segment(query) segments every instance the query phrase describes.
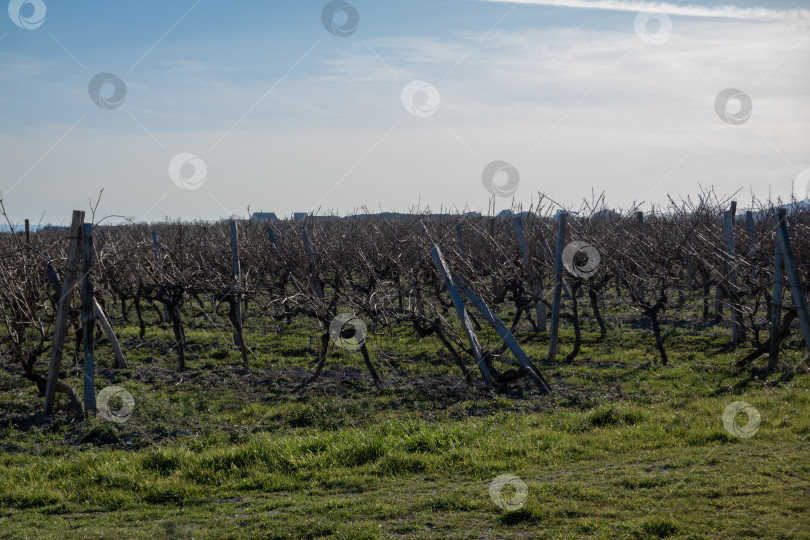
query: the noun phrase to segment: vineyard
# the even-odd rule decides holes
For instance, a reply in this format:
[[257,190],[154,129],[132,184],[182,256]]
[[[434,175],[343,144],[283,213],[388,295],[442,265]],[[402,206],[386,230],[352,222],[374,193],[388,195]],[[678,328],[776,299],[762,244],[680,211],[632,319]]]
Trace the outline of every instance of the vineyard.
[[[480,535],[710,536],[722,529],[744,536],[795,534],[807,507],[807,464],[795,456],[807,447],[807,352],[810,348],[810,322],[803,283],[810,283],[810,213],[797,203],[782,209],[755,201],[748,211],[710,192],[648,212],[608,212],[600,201],[564,212],[543,197],[536,206],[497,216],[412,214],[241,221],[104,225],[76,211],[71,227],[0,234],[0,362],[0,443],[4,481],[0,495],[0,527],[13,523],[23,531],[39,519],[49,519],[48,533],[57,537],[76,526],[93,535],[124,526],[131,534],[199,537],[225,526],[210,507],[212,493],[246,529],[264,533],[294,529],[298,536],[366,536],[406,534],[443,537],[462,520]],[[727,492],[682,500],[662,516],[655,499],[669,495],[699,467],[751,457],[733,449],[749,438],[724,428],[726,404],[755,400],[762,422],[756,456],[781,443],[781,460],[753,496],[768,511],[760,523],[743,525],[735,509],[721,526],[695,509],[706,500],[722,501]],[[485,484],[498,473],[525,471],[527,505],[490,504]],[[255,493],[289,494],[309,486],[358,499],[345,507],[337,500],[264,500]],[[636,460],[684,471],[677,478],[639,477],[628,468]],[[645,502],[601,511],[603,497],[615,488],[642,495]],[[394,499],[359,513],[364,492],[396,484]],[[708,462],[679,459],[703,448],[721,448]],[[547,477],[562,467],[574,478],[568,488]],[[736,475],[724,474],[723,487],[743,498]],[[448,469],[461,476],[450,490],[441,476]],[[168,508],[155,523],[141,521],[154,508]],[[426,502],[400,485],[404,482],[428,493]],[[776,506],[786,485],[792,490],[787,508]],[[593,464],[616,458],[614,473]],[[596,467],[598,480],[585,484],[582,475]],[[553,507],[539,498],[562,493],[566,492]],[[183,519],[184,506],[199,512]]]

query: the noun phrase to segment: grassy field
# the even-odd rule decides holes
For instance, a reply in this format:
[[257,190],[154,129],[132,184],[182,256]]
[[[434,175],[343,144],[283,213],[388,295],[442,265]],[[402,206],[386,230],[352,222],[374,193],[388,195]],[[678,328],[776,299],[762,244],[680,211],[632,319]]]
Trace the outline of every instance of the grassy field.
[[[47,421],[37,411],[43,406],[34,386],[22,380],[19,367],[5,357],[0,370],[0,538],[206,538],[235,537],[300,538],[810,538],[810,377],[797,343],[784,354],[778,374],[756,376],[733,366],[747,351],[728,348],[728,329],[685,322],[667,325],[670,365],[655,362],[652,334],[628,321],[614,322],[606,340],[588,332],[581,355],[573,363],[539,364],[555,389],[551,396],[540,396],[528,382],[519,382],[506,394],[492,393],[477,382],[469,388],[436,341],[401,335],[373,336],[368,339],[384,384],[375,389],[358,354],[333,349],[322,379],[300,394],[292,391],[312,370],[315,330],[298,325],[279,336],[263,321],[249,320],[247,338],[252,350],[250,371],[244,369],[227,330],[209,325],[189,328],[189,371],[177,374],[169,329],[151,325],[145,342],[137,339],[137,327],[116,326],[132,366],[125,370],[110,370],[111,353],[104,339],[97,348],[97,392],[109,385],[123,386],[135,399],[134,415],[122,424],[94,417],[82,423],[69,423],[68,403],[59,397],[59,413]],[[760,412],[761,424],[741,438],[724,427],[723,411],[735,401],[744,401]],[[502,508],[490,494],[491,482],[501,474],[512,474],[526,485],[524,501],[518,484],[504,487]],[[525,332],[516,336],[533,358],[544,358],[547,339]],[[81,377],[68,356],[63,376],[81,392]],[[561,348],[570,350],[572,335],[563,331]],[[494,337],[484,332],[481,342],[493,344]],[[745,413],[735,419],[745,425]]]

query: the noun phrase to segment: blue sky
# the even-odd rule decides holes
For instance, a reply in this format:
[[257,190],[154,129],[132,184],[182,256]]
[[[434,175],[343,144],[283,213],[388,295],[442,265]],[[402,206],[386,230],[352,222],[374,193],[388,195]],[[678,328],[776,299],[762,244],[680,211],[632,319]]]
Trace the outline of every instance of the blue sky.
[[[99,215],[117,214],[139,220],[217,218],[259,209],[283,214],[314,209],[348,212],[364,206],[372,210],[406,210],[414,206],[486,210],[489,194],[482,184],[481,172],[491,160],[513,163],[522,179],[513,201],[529,205],[542,192],[565,204],[573,205],[603,190],[611,207],[627,207],[634,201],[657,203],[713,185],[721,194],[740,191],[739,200],[789,194],[794,180],[810,167],[810,109],[806,103],[810,69],[810,18],[808,1],[736,2],[732,16],[709,16],[700,9],[726,6],[729,2],[641,2],[605,0],[597,10],[587,2],[411,1],[352,1],[361,21],[351,36],[335,37],[320,22],[326,2],[224,1],[60,2],[41,0],[48,10],[39,28],[21,29],[0,11],[0,159],[0,193],[13,220],[62,222],[104,189]],[[752,99],[754,113],[743,125],[727,125],[714,110],[715,97],[726,88],[739,88]],[[112,109],[99,108],[89,97],[88,85],[97,73],[113,73],[127,85],[122,106]],[[413,80],[427,81],[441,97],[428,117],[414,116],[403,105],[402,90]],[[633,26],[641,9],[668,14],[673,26],[663,44],[644,43]],[[204,177],[195,190],[171,180],[168,165],[180,153],[195,154],[205,166]],[[498,209],[512,205],[512,198],[498,198]],[[32,16],[34,5],[23,5],[23,16]],[[743,11],[761,4],[766,11]]]

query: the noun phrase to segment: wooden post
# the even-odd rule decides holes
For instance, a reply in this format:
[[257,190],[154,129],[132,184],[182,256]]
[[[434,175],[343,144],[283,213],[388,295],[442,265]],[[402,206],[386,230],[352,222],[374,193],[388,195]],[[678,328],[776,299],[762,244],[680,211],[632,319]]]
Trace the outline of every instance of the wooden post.
[[76,280],[79,262],[81,233],[84,216],[84,211],[73,211],[70,235],[70,239],[65,276],[58,304],[57,313],[54,326],[54,334],[45,395],[45,412],[49,415],[53,413],[55,398],[56,387],[60,370],[69,312],[70,299]]
[[797,311],[797,316],[799,320],[806,348],[810,351],[810,312],[808,312],[808,307],[805,289],[801,281],[790,241],[789,235],[785,223],[786,210],[781,208],[777,210],[776,235],[777,243],[781,252],[783,266],[787,275],[790,285],[792,298]]
[[[158,235],[156,231],[152,231],[153,247],[156,268],[159,273],[162,273],[162,262],[160,254],[161,252],[161,247],[159,242]],[[164,303],[164,312],[165,318],[167,323],[171,323],[171,317],[167,306]]]
[[[541,258],[544,256],[548,257],[550,259],[554,259],[554,254],[551,249],[546,238],[542,234],[542,230],[540,236],[544,250],[540,250],[540,246],[538,246],[538,252]],[[570,297],[570,293],[564,281],[563,280],[562,287],[562,292],[564,296]]]
[[441,276],[447,287],[453,303],[455,307],[463,329],[468,339],[485,383],[489,386],[493,385],[492,379],[487,366],[478,340],[462,301],[461,297],[439,248],[436,244],[431,244],[431,254],[435,264]]
[[234,287],[236,291],[235,297],[236,321],[237,327],[234,334],[234,344],[241,347],[242,341],[239,334],[242,326],[241,297],[239,292],[241,285],[241,270],[238,252],[238,233],[236,221],[231,220],[229,224],[230,228],[230,243],[232,258],[234,283]]
[[[753,212],[749,210],[750,211],[746,211],[746,227],[749,243],[749,251],[748,260],[750,261],[754,254],[756,250],[754,230]],[[751,277],[756,278],[757,271],[755,266],[752,263],[751,268]]]
[[[783,295],[784,269],[780,244],[777,240],[775,246],[774,264],[773,268],[774,276],[772,295],[771,325],[770,334],[770,345],[768,369],[772,370],[776,368],[778,360],[781,330],[781,312]],[[780,221],[784,219],[784,210],[778,208],[773,216],[776,234],[778,236],[780,228]]]
[[464,259],[468,259],[468,256],[465,247],[462,234],[461,223],[457,223],[455,228],[456,232],[456,240],[459,251],[460,256]]
[[233,268],[234,285],[235,293],[231,301],[231,310],[228,314],[234,328],[234,344],[240,348],[241,355],[244,367],[249,370],[249,365],[247,355],[247,347],[244,339],[242,309],[241,304],[242,300],[241,293],[241,268],[238,251],[238,231],[236,221],[231,220],[229,224],[230,228],[230,240]]
[[724,306],[723,301],[727,296],[726,291],[720,279],[718,281],[715,288],[715,321],[717,322],[721,321],[724,315]]
[[495,218],[489,218],[489,231],[492,242],[492,248],[490,252],[490,267],[493,290],[493,294],[497,299],[501,294],[501,290],[495,270],[497,268],[496,263],[495,249],[496,244],[495,239]]
[[25,219],[25,240],[26,244],[30,244],[30,223],[29,219]]
[[493,326],[520,364],[526,371],[540,389],[542,393],[551,393],[551,387],[542,376],[539,371],[522,349],[510,331],[494,313],[490,309],[484,301],[471,290],[467,286],[463,279],[453,273],[453,280],[461,291],[473,304],[487,321]]
[[732,201],[730,210],[724,212],[723,217],[723,224],[725,240],[724,247],[726,258],[726,275],[728,283],[728,295],[732,305],[732,328],[733,340],[735,344],[741,343],[744,339],[744,329],[742,317],[742,313],[738,297],[736,259],[734,235],[733,228],[736,209],[736,201]]
[[566,232],[567,214],[563,212],[558,215],[559,224],[558,233],[555,251],[555,259],[554,263],[555,279],[553,293],[552,313],[549,346],[549,362],[555,362],[557,353],[558,337],[561,296],[563,276],[563,265],[562,256],[565,245]]
[[522,220],[520,216],[514,216],[513,221],[514,227],[518,245],[523,257],[523,265],[526,273],[529,286],[532,291],[534,297],[537,325],[540,332],[544,332],[547,330],[546,325],[546,307],[540,295],[540,286],[536,279],[533,269],[531,258],[531,254],[524,233],[522,225]]
[[93,228],[92,224],[84,223],[82,231],[82,265],[81,270],[82,300],[81,317],[83,336],[84,359],[83,363],[84,379],[84,392],[85,410],[89,412],[96,412],[95,380],[93,348],[94,304],[94,298],[92,282],[90,276],[92,265],[93,248],[92,241]]
[[318,298],[323,302],[324,296],[324,292],[318,277],[317,264],[317,258],[308,238],[306,229],[302,226],[300,230],[303,243],[308,257],[310,278],[311,284]]
[[[102,328],[109,341],[114,352],[115,359],[113,364],[113,368],[128,368],[128,364],[112,327],[107,317],[97,299],[93,296],[93,311],[96,319]],[[48,252],[43,252],[44,262],[47,277],[56,294],[61,290],[62,285],[57,273],[50,260],[50,256]]]
[[718,283],[716,287],[715,302],[715,306],[716,320],[719,321],[722,319],[724,311],[724,306],[723,301],[726,296],[724,289],[721,283]]
[[156,267],[160,269],[162,265],[160,258],[160,246],[157,233],[156,231],[152,231],[153,249]]
[[[644,286],[646,274],[643,268],[639,266],[635,273],[639,279],[639,283],[636,292],[639,299],[645,299],[646,295],[646,289]],[[643,211],[636,211],[637,228],[636,235],[639,242],[641,242],[643,235],[644,214]]]

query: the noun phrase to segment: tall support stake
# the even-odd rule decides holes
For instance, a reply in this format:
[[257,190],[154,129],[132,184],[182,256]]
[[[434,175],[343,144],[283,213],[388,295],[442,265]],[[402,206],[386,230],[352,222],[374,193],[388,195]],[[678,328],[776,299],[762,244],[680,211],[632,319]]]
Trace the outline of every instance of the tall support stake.
[[492,247],[490,253],[490,263],[491,275],[493,291],[493,295],[497,298],[501,296],[501,290],[495,269],[497,268],[495,251],[496,247],[495,236],[495,218],[490,217],[489,220],[489,233],[492,240]]
[[82,302],[81,317],[83,336],[84,359],[83,363],[84,379],[84,398],[86,412],[96,412],[95,380],[93,346],[94,308],[94,296],[92,282],[90,276],[93,263],[93,245],[92,240],[93,228],[92,224],[84,223],[82,231],[82,261],[81,272]]
[[724,245],[724,249],[726,257],[726,275],[728,283],[728,295],[732,305],[732,328],[733,340],[735,344],[741,343],[744,339],[744,329],[741,309],[738,296],[736,259],[734,233],[733,228],[736,210],[736,201],[732,201],[730,210],[724,212],[723,217],[723,224],[725,240]]
[[229,224],[230,230],[230,244],[233,268],[234,288],[236,292],[234,296],[236,313],[234,340],[234,344],[241,347],[242,345],[242,339],[240,336],[242,326],[241,297],[240,291],[241,285],[241,270],[238,251],[238,233],[236,221],[231,220]]
[[[780,244],[777,240],[775,247],[774,263],[773,270],[774,276],[772,294],[771,327],[770,332],[770,344],[768,370],[772,370],[776,368],[778,362],[779,348],[781,332],[781,316],[783,296],[784,272],[784,268]],[[776,234],[779,235],[779,220],[784,218],[784,214],[780,217],[778,209],[774,216],[774,221]]]
[[63,348],[66,335],[69,308],[73,289],[76,281],[80,255],[80,244],[84,211],[74,211],[70,231],[70,239],[65,277],[60,295],[54,327],[54,334],[46,388],[45,403],[45,414],[52,414],[54,406],[56,389],[63,352]]
[[457,223],[455,228],[456,234],[456,240],[459,251],[461,257],[466,260],[468,259],[468,255],[464,244],[462,232],[461,223]]
[[240,348],[241,355],[243,364],[246,369],[250,369],[247,356],[247,346],[244,339],[243,322],[241,303],[242,299],[241,294],[241,269],[238,251],[238,233],[236,221],[230,220],[230,242],[233,266],[234,288],[236,292],[232,300],[231,309],[229,316],[234,327],[234,344]]
[[306,229],[301,227],[300,231],[305,250],[308,256],[310,280],[312,286],[318,298],[323,302],[324,296],[324,292],[318,276],[317,263],[317,257],[310,243]]
[[435,264],[441,276],[447,287],[453,303],[455,307],[463,329],[467,337],[483,378],[488,386],[492,386],[493,382],[476,335],[457,288],[454,282],[449,269],[437,245],[432,243],[431,248],[431,254]]
[[[753,212],[749,210],[750,211],[746,211],[746,229],[749,242],[749,253],[748,260],[750,260],[756,250],[755,238],[754,231],[754,227]],[[755,266],[752,263],[751,268],[751,277],[756,278],[757,271]]]
[[551,324],[549,344],[549,362],[555,362],[556,358],[558,342],[559,321],[561,304],[561,294],[563,282],[563,265],[562,256],[565,245],[567,217],[567,213],[561,212],[558,217],[559,225],[557,240],[555,250],[555,259],[554,264],[555,278],[553,292],[553,298]]
[[[156,269],[159,273],[163,273],[162,272],[161,247],[159,242],[158,235],[156,231],[152,231],[153,247]],[[167,323],[171,323],[171,317],[167,306],[164,303],[164,315]]]
[[792,248],[789,235],[785,224],[786,210],[781,208],[777,210],[776,231],[777,244],[781,253],[783,266],[790,283],[792,298],[797,311],[797,316],[799,320],[806,348],[810,351],[810,316],[805,289],[801,281]]
[[[102,328],[106,335],[114,352],[115,359],[112,368],[128,368],[128,364],[112,327],[98,300],[94,296],[93,301],[93,310],[96,320]],[[54,294],[58,295],[61,290],[62,285],[56,271],[51,262],[49,252],[43,252],[44,262],[47,277],[54,290]]]
[[723,301],[726,296],[723,288],[721,283],[719,281],[716,286],[715,299],[715,317],[716,321],[720,321],[723,317],[724,310],[723,305],[724,307]]
[[531,254],[523,231],[522,220],[520,216],[514,216],[513,222],[518,245],[523,258],[523,265],[526,273],[529,286],[532,291],[534,297],[537,325],[540,332],[546,332],[546,317],[547,319],[546,307],[540,295],[540,286],[535,276],[531,259]]
[[156,231],[152,231],[153,249],[156,267],[159,269],[162,267],[160,256],[160,246],[158,238],[158,235]]
[[[644,286],[646,274],[642,267],[638,266],[635,273],[639,279],[636,291],[639,298],[643,300],[646,296],[646,289]],[[644,211],[637,211],[635,214],[637,223],[636,236],[639,244],[643,245],[643,239]]]

